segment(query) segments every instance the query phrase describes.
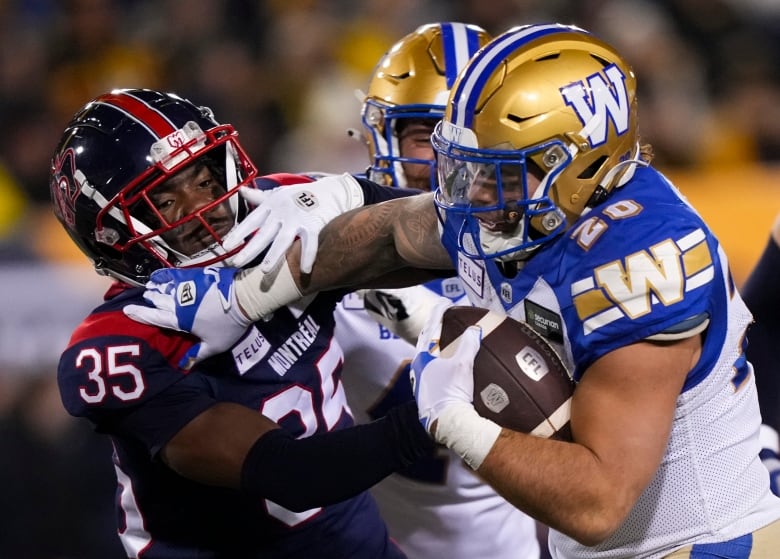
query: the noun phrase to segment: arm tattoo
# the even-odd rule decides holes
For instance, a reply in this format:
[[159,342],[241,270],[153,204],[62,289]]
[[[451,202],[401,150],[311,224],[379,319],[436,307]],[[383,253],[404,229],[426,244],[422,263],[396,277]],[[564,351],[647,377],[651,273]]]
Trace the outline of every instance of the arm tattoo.
[[393,271],[406,267],[452,269],[452,263],[439,240],[438,223],[431,194],[397,199],[361,208],[345,213],[332,221],[320,232],[318,257],[310,276],[301,278],[303,286],[307,292],[323,289],[347,286],[358,286]]

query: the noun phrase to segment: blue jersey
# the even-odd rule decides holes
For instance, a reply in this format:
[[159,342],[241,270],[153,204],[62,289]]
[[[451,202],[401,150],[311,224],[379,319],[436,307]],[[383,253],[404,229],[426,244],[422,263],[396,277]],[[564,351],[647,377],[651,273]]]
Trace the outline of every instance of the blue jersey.
[[351,426],[353,422],[341,383],[342,351],[333,339],[333,310],[341,293],[322,294],[276,311],[270,321],[256,323],[231,350],[204,361],[188,372],[177,367],[180,358],[195,341],[190,335],[136,323],[125,316],[121,310],[127,304],[143,304],[142,287],[110,291],[106,302],[91,313],[76,330],[59,363],[58,379],[64,405],[71,414],[88,418],[99,432],[108,434],[112,440],[118,484],[116,506],[119,536],[129,556],[150,559],[220,558],[403,557],[389,537],[371,497],[366,493],[335,505],[294,513],[270,501],[233,490],[202,485],[177,475],[159,459],[159,451],[182,427],[216,402],[234,402],[259,411],[299,438]]
[[[469,296],[477,305],[508,313],[527,322],[552,342],[562,348],[577,379],[588,366],[601,356],[619,347],[709,319],[711,331],[725,332],[727,320],[724,303],[731,297],[734,288],[716,239],[700,217],[662,176],[652,168],[639,167],[626,185],[617,189],[609,199],[583,216],[563,234],[537,251],[515,275],[504,273],[496,261],[471,260],[457,251],[454,240],[460,224],[449,217],[444,229],[443,243],[455,262]],[[689,385],[706,371],[694,371]],[[715,351],[717,342],[709,341],[705,347]],[[718,281],[725,274],[727,281]]]
[[722,542],[745,535],[780,518],[780,501],[770,493],[768,474],[758,458],[759,409],[752,367],[744,356],[745,332],[752,318],[735,288],[724,253],[711,231],[675,188],[655,169],[637,166],[629,182],[611,193],[608,199],[579,218],[564,234],[540,248],[519,270],[509,271],[505,264],[468,258],[457,251],[456,240],[463,221],[449,213],[442,230],[442,239],[474,304],[506,313],[528,323],[554,345],[578,381],[592,363],[605,354],[644,339],[671,340],[704,330],[701,357],[688,375],[678,400],[668,446],[657,472],[621,526],[605,542],[589,548],[551,529],[550,550],[555,559],[660,558],[688,544]]

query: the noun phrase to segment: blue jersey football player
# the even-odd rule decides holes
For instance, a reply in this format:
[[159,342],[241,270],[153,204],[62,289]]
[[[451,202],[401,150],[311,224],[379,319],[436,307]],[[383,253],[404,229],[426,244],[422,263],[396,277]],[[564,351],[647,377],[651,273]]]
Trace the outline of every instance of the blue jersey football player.
[[[201,315],[222,313],[223,333],[238,323],[266,315],[291,296],[309,295],[326,286],[368,283],[390,270],[440,266],[456,270],[471,302],[525,321],[555,346],[577,383],[569,411],[573,441],[550,440],[503,428],[477,414],[473,405],[473,361],[481,343],[479,328],[466,329],[455,348],[439,352],[440,310],[433,311],[420,334],[411,374],[422,423],[436,439],[459,455],[508,501],[550,527],[548,549],[554,559],[722,557],[728,559],[775,557],[780,544],[780,500],[770,491],[769,476],[759,457],[760,414],[753,370],[745,355],[745,332],[752,319],[732,280],[725,253],[708,226],[665,177],[650,165],[651,149],[639,139],[637,79],[629,63],[613,47],[584,30],[563,24],[518,26],[494,38],[467,63],[452,88],[444,117],[431,136],[437,154],[438,186],[436,192],[357,209],[335,219],[320,232],[320,252],[310,274],[298,273],[296,242],[276,275],[259,267],[219,276],[234,285],[233,311],[221,312],[219,299],[207,293],[195,301]],[[152,284],[147,296],[156,303],[154,312],[134,311],[135,317],[153,322],[166,319],[195,333],[215,351],[221,342],[187,320],[193,313],[164,293],[203,277],[203,272],[175,271]]]

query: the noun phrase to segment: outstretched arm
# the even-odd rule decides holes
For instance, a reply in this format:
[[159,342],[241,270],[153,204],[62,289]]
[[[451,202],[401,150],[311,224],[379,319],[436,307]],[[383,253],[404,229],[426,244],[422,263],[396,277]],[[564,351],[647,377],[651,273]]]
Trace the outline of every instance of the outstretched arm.
[[185,354],[180,366],[189,368],[195,363],[229,348],[244,334],[251,323],[266,317],[279,308],[298,300],[301,296],[322,290],[349,287],[401,287],[417,284],[437,276],[441,270],[452,270],[452,263],[440,242],[436,212],[431,193],[383,202],[353,210],[332,220],[319,234],[319,254],[310,274],[303,274],[300,264],[301,244],[296,240],[279,265],[266,272],[260,266],[243,270],[213,266],[202,268],[166,268],[153,272],[144,297],[151,306],[129,305],[122,309],[126,315],[139,322],[189,332],[202,339]]
[[300,439],[296,439],[268,418],[238,404],[220,402],[201,413],[180,430],[162,449],[161,457],[168,466],[182,476],[204,484],[238,489],[273,501],[294,511],[301,511],[342,501],[367,489],[391,473],[432,452],[435,446],[417,421],[416,406],[411,402],[395,408],[385,417],[370,423]]
[[286,264],[268,275],[257,268],[244,270],[235,277],[236,301],[249,319],[256,320],[303,295],[340,287],[397,287],[416,284],[434,277],[436,269],[452,269],[452,263],[439,238],[438,225],[432,193],[418,196],[397,199],[353,210],[334,219],[320,232],[318,257],[309,275],[300,272],[300,245],[296,242],[288,252]]
[[[438,225],[432,193],[419,196],[397,199],[347,212],[333,220],[321,231],[319,256],[310,275],[293,274],[303,293],[309,293],[333,287],[362,286],[391,272],[411,268],[420,270],[441,269],[452,269],[452,263],[439,240]],[[298,255],[294,253],[287,259],[291,269],[297,267]],[[418,283],[412,279],[407,283]]]

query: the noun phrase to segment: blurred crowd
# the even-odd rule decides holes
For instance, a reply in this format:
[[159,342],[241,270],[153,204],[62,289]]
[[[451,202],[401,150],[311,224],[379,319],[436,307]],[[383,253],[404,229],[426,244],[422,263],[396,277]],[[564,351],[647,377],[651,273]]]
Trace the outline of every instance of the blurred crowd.
[[54,376],[56,360],[73,327],[98,300],[107,283],[94,275],[54,222],[48,207],[48,161],[63,128],[75,111],[95,95],[115,87],[147,87],[174,91],[213,110],[220,121],[236,124],[244,145],[262,171],[361,171],[366,165],[365,149],[346,133],[360,126],[358,90],[365,88],[375,63],[392,43],[424,22],[445,20],[472,22],[493,33],[528,22],[556,21],[581,25],[617,46],[638,73],[641,138],[652,143],[660,169],[715,171],[749,163],[771,165],[780,160],[780,31],[780,2],[767,0],[81,0],[0,0],[0,118],[6,132],[0,138],[0,441],[0,557],[42,559],[121,557],[113,532],[112,499],[114,485],[109,443],[89,434],[89,427],[66,416],[59,402]]

